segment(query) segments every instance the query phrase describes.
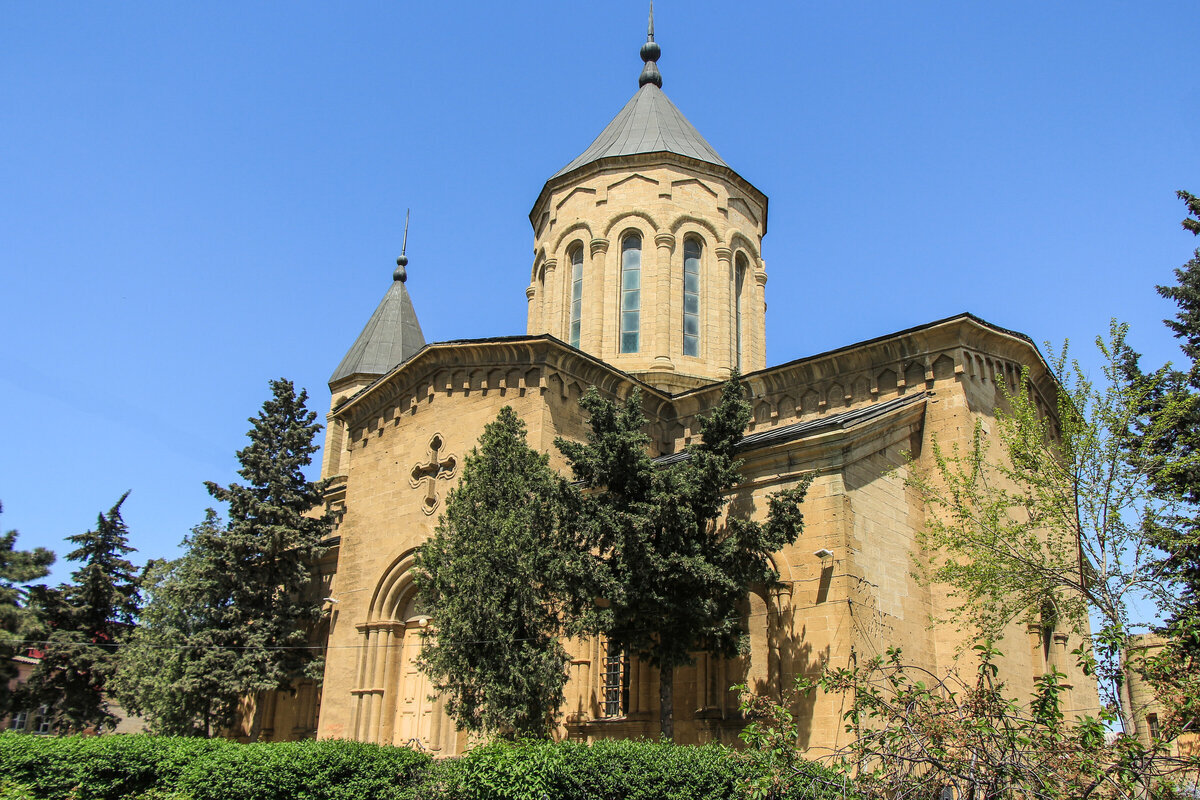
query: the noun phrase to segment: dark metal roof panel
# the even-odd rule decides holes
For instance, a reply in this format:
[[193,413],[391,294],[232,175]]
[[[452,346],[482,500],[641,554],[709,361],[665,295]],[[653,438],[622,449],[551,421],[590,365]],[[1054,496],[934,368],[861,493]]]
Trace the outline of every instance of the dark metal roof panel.
[[656,84],[648,83],[641,87],[633,97],[583,153],[555,174],[552,179],[603,158],[653,152],[669,152],[725,167],[729,167]]
[[419,351],[426,343],[404,281],[394,280],[370,319],[329,380],[331,384],[355,374],[383,375]]
[[[847,429],[861,423],[881,416],[924,399],[929,395],[926,391],[915,394],[902,396],[886,402],[844,412],[827,417],[792,424],[744,436],[737,446],[739,450],[748,450],[798,439],[831,429]],[[686,449],[682,451],[658,457],[653,460],[656,465],[667,465],[687,460],[691,453]]]

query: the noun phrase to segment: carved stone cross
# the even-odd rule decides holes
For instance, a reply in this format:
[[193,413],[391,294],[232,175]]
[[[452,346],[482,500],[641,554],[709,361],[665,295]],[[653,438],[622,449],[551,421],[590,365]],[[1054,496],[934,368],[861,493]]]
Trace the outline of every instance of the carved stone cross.
[[435,434],[430,441],[428,450],[429,458],[427,462],[419,463],[413,467],[410,477],[410,485],[414,488],[418,488],[424,483],[427,492],[422,502],[422,511],[428,515],[434,513],[440,502],[437,492],[437,480],[451,480],[455,475],[457,467],[457,457],[452,454],[444,454],[445,443],[440,434]]

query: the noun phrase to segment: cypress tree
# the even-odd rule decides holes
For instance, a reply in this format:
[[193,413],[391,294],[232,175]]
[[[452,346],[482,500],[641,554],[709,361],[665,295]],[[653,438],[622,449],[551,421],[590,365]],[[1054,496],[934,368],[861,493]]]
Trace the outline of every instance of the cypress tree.
[[660,669],[660,733],[673,737],[673,678],[675,668],[692,663],[694,652],[707,652],[720,657],[734,657],[742,651],[745,632],[740,611],[751,586],[777,581],[768,557],[801,534],[803,519],[799,509],[810,480],[771,496],[766,523],[733,517],[720,521],[730,494],[740,479],[740,463],[735,454],[751,412],[736,375],[723,386],[720,403],[701,423],[701,443],[687,447],[687,458],[659,468],[650,459],[640,392],[635,391],[623,405],[605,399],[593,388],[579,401],[590,417],[586,443],[557,440],[557,446],[570,463],[577,483],[570,488],[563,525],[576,544],[576,558],[586,564],[569,572],[575,579],[572,610],[585,630],[605,635],[611,646]]
[[548,465],[548,457],[527,447],[525,424],[506,405],[482,433],[479,443],[464,460],[461,481],[447,497],[446,509],[434,533],[417,551],[417,580],[421,600],[433,618],[437,631],[425,639],[418,662],[444,697],[447,710],[464,730],[513,736],[547,737],[552,729],[554,716],[562,703],[568,657],[558,638],[562,628],[557,599],[565,559],[556,537],[558,513],[555,498],[558,479]]

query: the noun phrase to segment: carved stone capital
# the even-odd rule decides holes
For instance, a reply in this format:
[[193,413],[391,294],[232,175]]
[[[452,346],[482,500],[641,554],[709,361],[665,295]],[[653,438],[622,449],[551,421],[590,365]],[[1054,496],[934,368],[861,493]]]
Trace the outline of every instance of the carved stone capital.
[[724,246],[716,246],[714,251],[719,261],[724,262],[729,262],[732,256],[732,252],[731,248]]
[[673,234],[667,232],[655,234],[655,242],[658,248],[665,248],[671,251],[675,250],[676,238]]
[[767,272],[763,271],[757,271],[754,275],[755,282],[761,287],[765,286],[768,280]]
[[526,292],[527,299],[532,300],[536,292],[535,286],[531,285],[527,287]]
[[609,246],[609,240],[600,238],[591,239],[590,246],[590,252],[593,256],[606,253]]
[[546,258],[544,262],[544,269],[547,273],[551,272],[555,270],[557,265],[557,258]]

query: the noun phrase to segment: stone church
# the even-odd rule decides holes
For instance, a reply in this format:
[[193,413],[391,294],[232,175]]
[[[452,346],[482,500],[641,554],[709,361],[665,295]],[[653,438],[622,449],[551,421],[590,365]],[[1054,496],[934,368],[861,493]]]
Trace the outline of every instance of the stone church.
[[[590,386],[615,399],[641,388],[655,457],[669,459],[695,440],[699,419],[719,398],[720,382],[739,369],[752,396],[753,418],[743,440],[743,481],[731,498],[730,513],[763,518],[767,496],[813,473],[801,539],[772,557],[780,584],[751,591],[743,609],[750,653],[732,661],[701,655],[675,675],[675,737],[678,742],[733,741],[743,724],[731,684],[774,695],[826,662],[844,666],[852,651],[870,656],[902,644],[907,660],[941,673],[953,666],[968,633],[929,623],[945,609],[946,595],[913,578],[914,539],[926,512],[905,485],[906,452],[924,462],[930,441],[966,442],[978,420],[988,425],[1004,383],[1014,387],[1022,368],[1029,367],[1038,401],[1053,409],[1054,382],[1030,338],[964,313],[780,365],[768,366],[765,336],[767,197],[722,158],[663,92],[652,21],[636,93],[582,153],[546,181],[529,215],[535,252],[526,295],[528,319],[525,335],[426,343],[400,260],[392,284],[330,380],[331,398],[322,469],[338,524],[323,569],[329,613],[324,683],[266,701],[264,738],[343,738],[382,743],[414,743],[443,756],[461,752],[467,744],[415,666],[421,631],[433,621],[423,611],[411,579],[414,551],[432,532],[466,455],[502,406],[511,406],[527,424],[530,446],[550,454],[552,466],[565,470],[554,437],[583,437],[587,426],[577,400]],[[559,735],[576,740],[658,736],[657,673],[598,641],[574,641]],[[1018,696],[1031,691],[1034,677],[1053,666],[1070,676],[1069,705],[1095,708],[1097,696],[1068,653],[1079,644],[1061,632],[1037,627],[1005,638],[1004,675]],[[813,697],[798,710],[803,745],[817,751],[844,741],[842,709],[833,698]],[[778,297],[773,308],[788,314],[789,297]]]

